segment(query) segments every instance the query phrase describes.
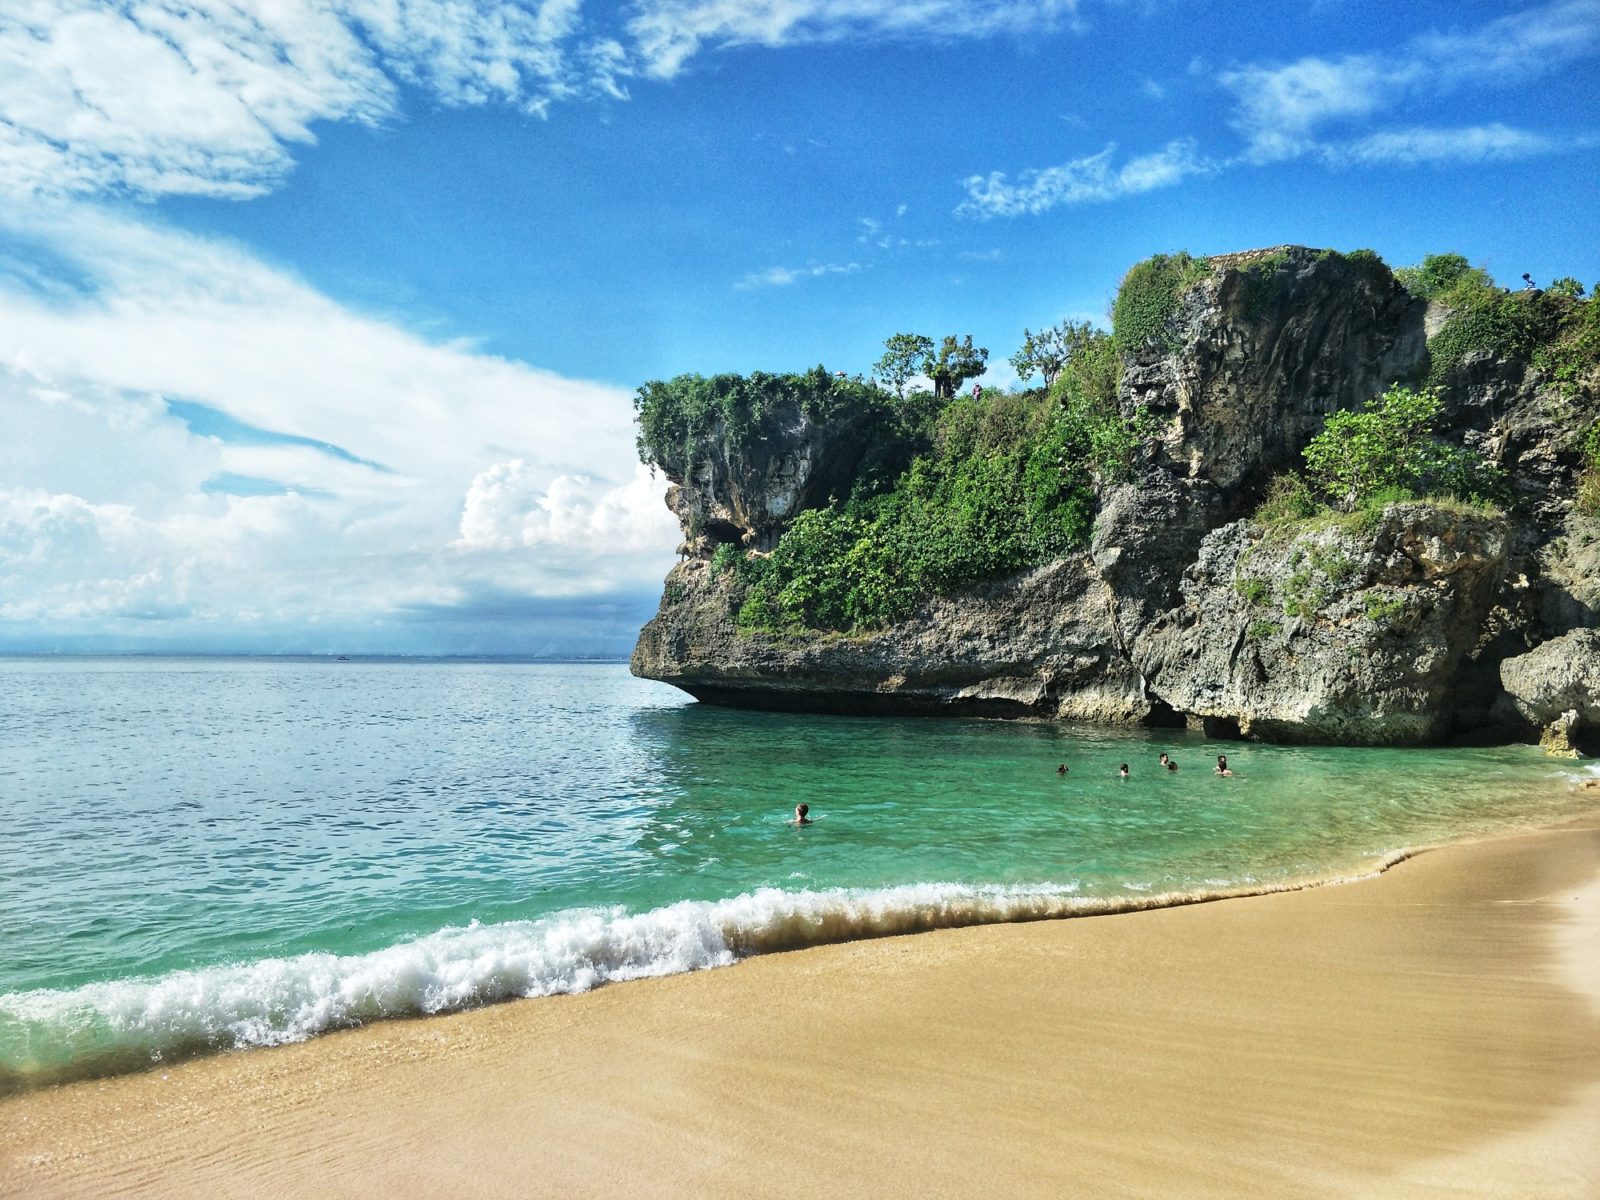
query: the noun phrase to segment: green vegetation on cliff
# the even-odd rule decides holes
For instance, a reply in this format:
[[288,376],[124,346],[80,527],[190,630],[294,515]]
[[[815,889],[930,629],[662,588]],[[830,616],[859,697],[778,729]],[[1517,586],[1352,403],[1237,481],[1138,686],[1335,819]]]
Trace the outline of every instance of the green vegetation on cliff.
[[1423,499],[1433,504],[1496,511],[1509,500],[1507,475],[1470,450],[1445,441],[1434,433],[1443,413],[1443,402],[1437,390],[1418,390],[1396,385],[1357,411],[1335,413],[1304,450],[1306,474],[1283,473],[1273,479],[1253,517],[1261,524],[1287,530],[1325,521],[1363,526],[1377,521],[1388,504]]
[[634,402],[638,423],[637,450],[646,465],[689,473],[696,445],[711,436],[738,445],[770,414],[791,405],[815,421],[824,421],[847,412],[879,411],[888,416],[896,407],[896,398],[859,378],[833,376],[820,365],[804,373],[701,376],[687,373],[666,381],[649,381],[638,389]]
[[1080,346],[1060,369],[1053,389],[1012,394],[991,390],[950,400],[933,416],[925,450],[897,480],[878,490],[862,489],[844,501],[799,514],[768,556],[715,553],[713,570],[734,569],[738,626],[747,630],[811,629],[849,631],[877,628],[902,619],[929,596],[1054,559],[1087,543],[1094,512],[1096,478],[1124,473],[1139,439],[1147,434],[1141,423],[1125,421],[1115,406],[1116,358],[1106,334],[1083,335]]
[[1113,332],[1119,347],[1131,349],[1153,343],[1165,347],[1165,325],[1176,309],[1179,295],[1188,287],[1210,275],[1212,268],[1209,261],[1181,251],[1170,255],[1158,254],[1134,266],[1123,279],[1112,307]]
[[1433,434],[1445,407],[1437,391],[1393,386],[1359,411],[1335,413],[1303,452],[1309,476],[1316,488],[1332,503],[1346,512],[1378,497],[1407,498],[1438,496],[1491,504],[1504,496],[1503,475],[1470,450],[1450,444]]
[[1428,383],[1443,387],[1468,355],[1479,353],[1503,360],[1521,360],[1550,375],[1570,393],[1584,376],[1600,367],[1600,305],[1583,299],[1584,288],[1574,278],[1563,277],[1544,290],[1531,287],[1512,292],[1499,287],[1485,269],[1470,266],[1465,256],[1451,253],[1426,256],[1418,266],[1398,269],[1396,276],[1413,295],[1446,308],[1450,313],[1428,344],[1430,358]]

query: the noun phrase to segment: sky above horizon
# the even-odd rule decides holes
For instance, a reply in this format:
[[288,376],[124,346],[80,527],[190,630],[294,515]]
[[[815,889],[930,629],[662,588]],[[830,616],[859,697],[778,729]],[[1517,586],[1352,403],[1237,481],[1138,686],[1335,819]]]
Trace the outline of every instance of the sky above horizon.
[[1104,315],[1127,266],[1157,251],[1213,253],[1289,243],[1376,250],[1394,266],[1455,250],[1505,281],[1600,278],[1599,0],[1382,3],[1165,0],[643,0],[612,6],[573,0],[10,0],[0,12],[0,650],[495,654],[624,654],[655,605],[679,532],[633,448],[631,393],[642,381],[681,373],[826,368],[866,373],[892,332],[969,333],[992,352],[989,382],[1006,386],[1023,328]]

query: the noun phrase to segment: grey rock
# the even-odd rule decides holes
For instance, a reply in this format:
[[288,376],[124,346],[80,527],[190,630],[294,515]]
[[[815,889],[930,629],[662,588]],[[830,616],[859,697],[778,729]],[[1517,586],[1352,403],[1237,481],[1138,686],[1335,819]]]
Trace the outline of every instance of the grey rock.
[[1447,727],[1446,695],[1458,664],[1475,643],[1505,559],[1507,533],[1504,520],[1420,504],[1391,505],[1367,528],[1332,524],[1283,534],[1240,521],[1209,534],[1183,581],[1184,603],[1158,617],[1136,638],[1132,657],[1154,693],[1176,711],[1234,725],[1242,735],[1289,741],[1413,743],[1436,739]]
[[1600,723],[1600,629],[1579,629],[1544,643],[1532,651],[1500,663],[1500,678],[1510,703],[1521,717],[1531,725],[1543,727],[1569,711],[1576,714],[1576,721],[1590,725]]

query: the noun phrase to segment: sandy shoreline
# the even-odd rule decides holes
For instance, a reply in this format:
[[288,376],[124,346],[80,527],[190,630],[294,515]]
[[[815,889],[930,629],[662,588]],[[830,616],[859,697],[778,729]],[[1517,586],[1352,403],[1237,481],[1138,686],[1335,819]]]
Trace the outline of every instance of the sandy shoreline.
[[934,1195],[1591,1197],[1600,1189],[1600,827],[1573,827],[1430,851],[1373,880],[1300,892],[1117,916],[959,930],[826,947],[755,959],[736,967],[332,1035],[301,1046],[220,1056],[156,1072],[35,1092],[0,1102],[0,1194],[31,1196],[621,1195],[748,1196]]

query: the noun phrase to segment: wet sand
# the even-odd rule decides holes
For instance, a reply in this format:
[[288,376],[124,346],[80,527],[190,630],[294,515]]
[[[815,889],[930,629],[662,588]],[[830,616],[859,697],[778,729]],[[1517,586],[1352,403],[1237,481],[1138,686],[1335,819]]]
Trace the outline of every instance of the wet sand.
[[644,1196],[1567,1197],[1600,1196],[1600,828],[1565,828],[1425,853],[1372,881],[1139,914],[941,932],[779,954],[719,970],[336,1034],[304,1045],[215,1057],[149,1073],[34,1092],[0,1102],[0,1194],[28,1196]]

